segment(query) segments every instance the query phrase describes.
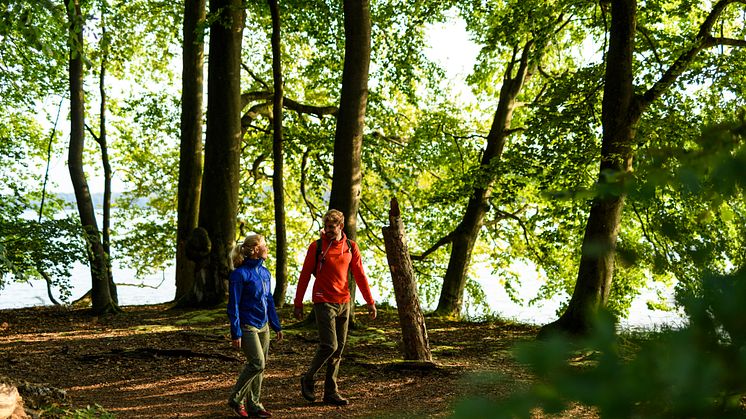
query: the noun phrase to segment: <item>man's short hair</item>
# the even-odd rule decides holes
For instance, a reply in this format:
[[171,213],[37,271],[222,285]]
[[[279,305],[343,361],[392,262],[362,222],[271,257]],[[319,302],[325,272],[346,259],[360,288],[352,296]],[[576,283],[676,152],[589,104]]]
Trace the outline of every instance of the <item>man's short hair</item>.
[[323,217],[323,221],[325,225],[328,223],[340,224],[344,224],[344,216],[342,212],[338,210],[334,209],[330,209]]

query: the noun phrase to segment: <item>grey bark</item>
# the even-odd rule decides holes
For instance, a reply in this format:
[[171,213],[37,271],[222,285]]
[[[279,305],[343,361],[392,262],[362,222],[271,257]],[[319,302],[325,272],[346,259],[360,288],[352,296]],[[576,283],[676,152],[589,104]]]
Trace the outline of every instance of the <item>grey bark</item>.
[[[371,31],[370,8],[368,0],[344,0],[345,52],[340,103],[335,134],[333,172],[329,207],[341,211],[345,217],[345,233],[350,240],[356,240],[357,213],[360,201],[362,174],[361,167],[361,156],[365,113],[367,104],[369,71],[371,47]],[[348,280],[353,307],[357,288],[351,275]],[[354,310],[351,310],[351,321],[354,322]]]
[[432,361],[432,357],[424,317],[420,306],[412,262],[409,254],[404,227],[397,201],[395,197],[391,201],[391,208],[389,214],[390,225],[382,229],[383,237],[394,289],[402,334],[402,342],[403,356],[404,360],[425,361]]
[[205,19],[206,0],[184,0],[182,91],[181,134],[179,161],[179,173],[177,215],[177,243],[175,276],[177,301],[187,294],[192,285],[196,263],[186,256],[186,244],[190,234],[198,225],[199,203],[202,179],[202,126],[204,46],[200,29]]

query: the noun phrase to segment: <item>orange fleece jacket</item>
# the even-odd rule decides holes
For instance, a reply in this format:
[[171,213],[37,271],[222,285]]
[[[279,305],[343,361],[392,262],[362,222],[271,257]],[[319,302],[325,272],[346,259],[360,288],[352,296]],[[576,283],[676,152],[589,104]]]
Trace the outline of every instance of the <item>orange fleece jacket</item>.
[[322,233],[322,249],[315,272],[313,272],[316,261],[316,253],[317,241],[312,242],[308,249],[299,278],[294,303],[295,307],[302,307],[303,301],[312,272],[316,278],[312,291],[312,302],[317,303],[342,303],[350,301],[350,295],[347,285],[347,273],[350,269],[354,279],[365,301],[369,304],[375,304],[363,269],[359,250],[357,244],[350,240],[351,248],[349,252],[347,238],[343,231],[341,240],[335,240],[331,242]]

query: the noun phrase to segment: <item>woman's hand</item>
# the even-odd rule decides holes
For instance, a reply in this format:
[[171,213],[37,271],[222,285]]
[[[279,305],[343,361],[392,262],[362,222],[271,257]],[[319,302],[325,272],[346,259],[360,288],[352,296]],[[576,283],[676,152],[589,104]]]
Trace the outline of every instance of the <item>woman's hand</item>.
[[278,343],[282,342],[283,338],[283,333],[281,330],[276,332],[276,343]]

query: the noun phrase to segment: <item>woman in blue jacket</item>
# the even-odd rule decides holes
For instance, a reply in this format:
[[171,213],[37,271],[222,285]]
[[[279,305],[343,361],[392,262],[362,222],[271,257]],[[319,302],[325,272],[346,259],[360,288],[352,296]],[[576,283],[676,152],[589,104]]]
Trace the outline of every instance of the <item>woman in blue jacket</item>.
[[260,402],[261,387],[266,359],[268,355],[270,336],[269,327],[276,332],[277,342],[282,340],[281,326],[270,290],[270,273],[263,263],[268,258],[268,250],[264,236],[252,234],[245,238],[242,244],[236,245],[231,252],[231,259],[234,269],[229,276],[229,299],[227,307],[233,347],[243,350],[247,361],[231,393],[228,403],[236,414],[243,417],[270,417],[271,415]]

